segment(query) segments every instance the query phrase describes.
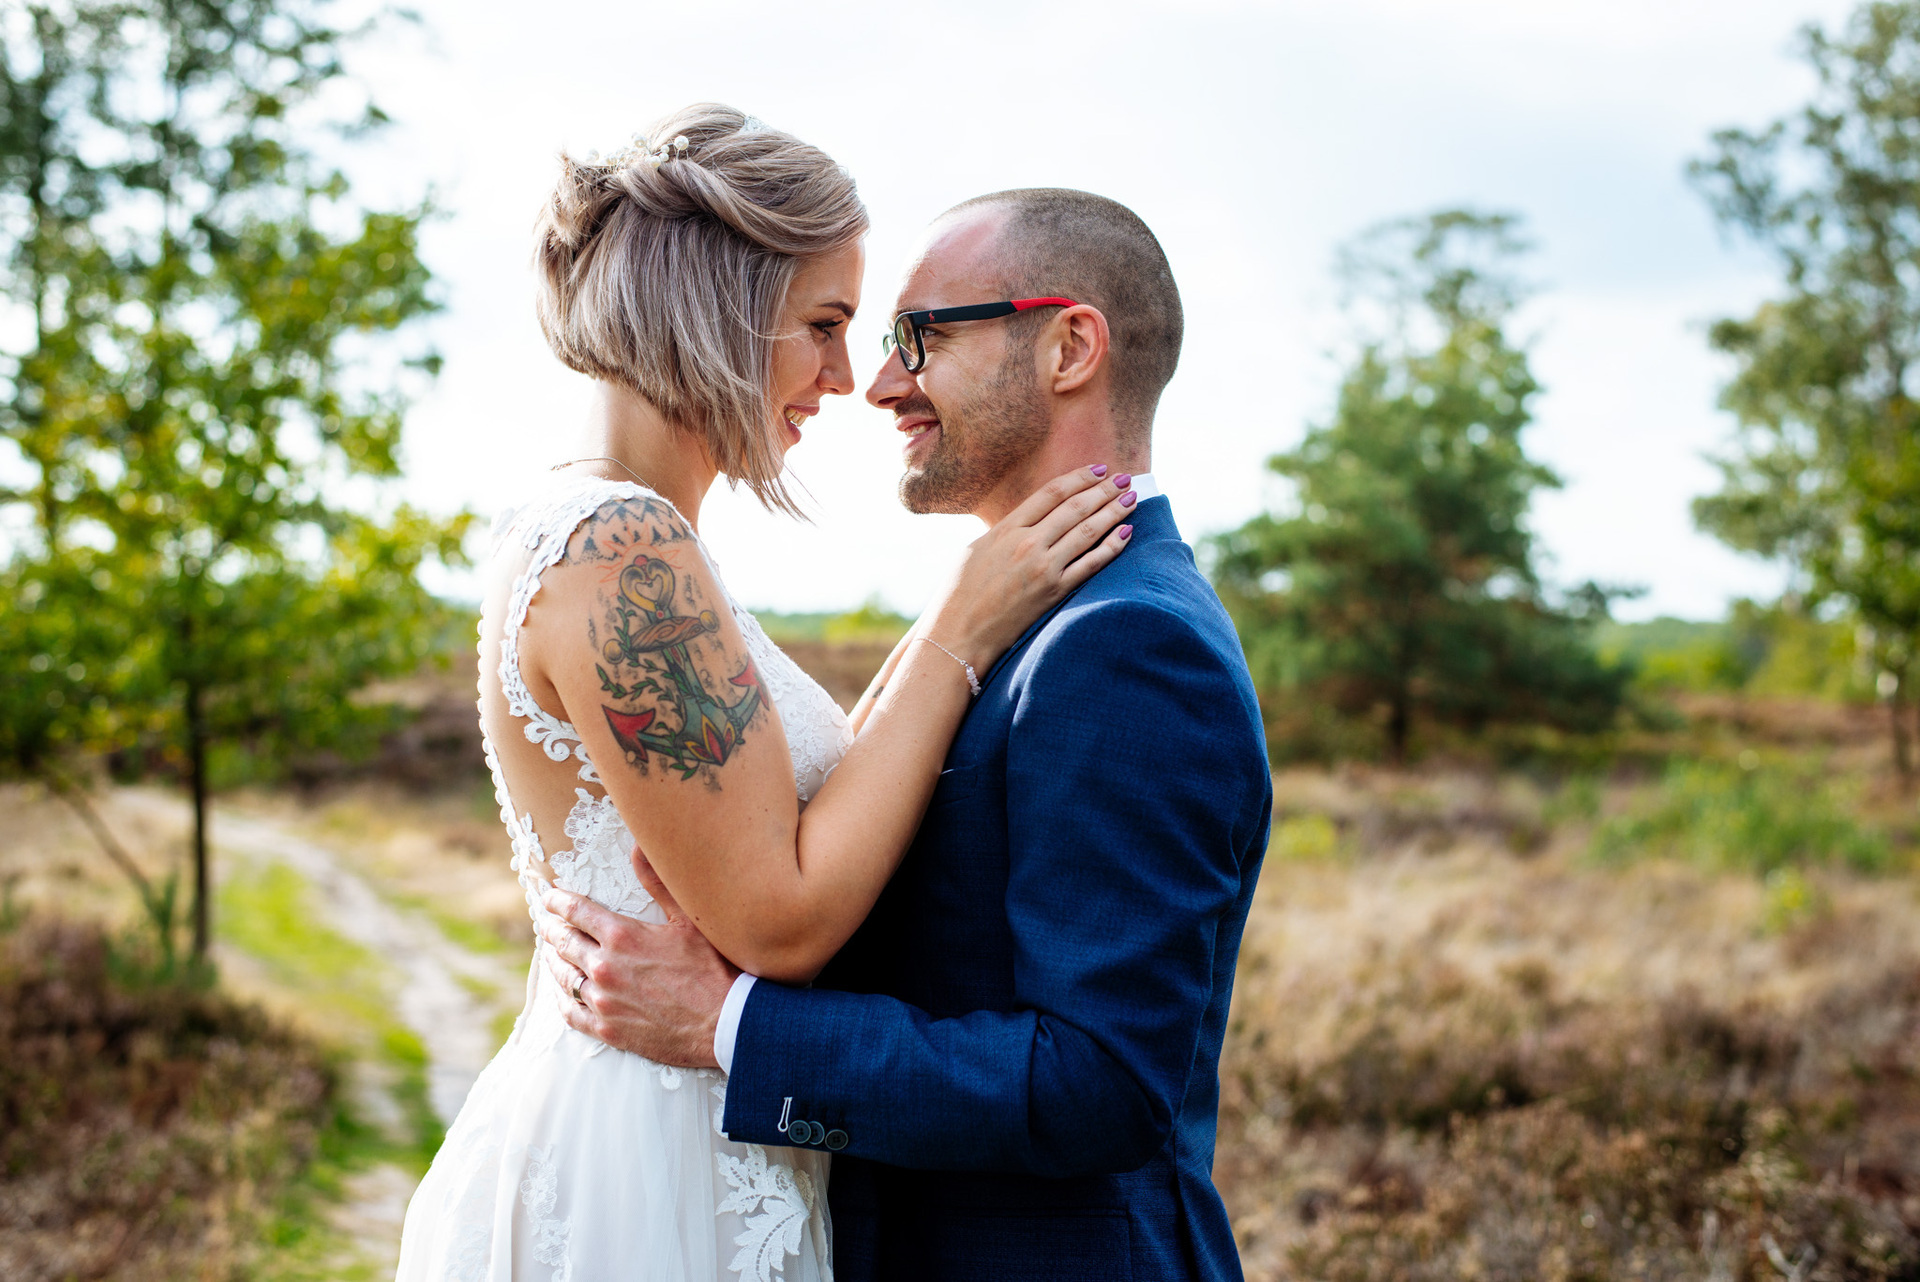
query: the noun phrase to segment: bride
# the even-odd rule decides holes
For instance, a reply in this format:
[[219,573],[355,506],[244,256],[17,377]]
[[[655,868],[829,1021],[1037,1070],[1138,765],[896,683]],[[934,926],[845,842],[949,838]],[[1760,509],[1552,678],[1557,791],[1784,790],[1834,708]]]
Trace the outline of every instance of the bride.
[[[560,466],[552,484],[501,520],[480,632],[480,722],[516,872],[537,922],[542,891],[558,885],[642,920],[665,921],[629,859],[636,841],[685,915],[739,968],[792,983],[809,980],[865,918],[910,842],[977,680],[1024,629],[1123,550],[1121,491],[1095,466],[1061,477],[980,538],[848,719],[731,598],[698,533],[702,500],[718,474],[745,485],[769,508],[794,512],[780,475],[822,397],[854,390],[845,334],[859,301],[867,217],[850,177],[819,150],[728,108],[704,103],[676,113],[616,157],[564,165],[538,226],[539,321],[560,360],[597,381],[588,457]],[[655,1064],[566,1027],[545,961],[536,955],[514,1033],[477,1082],[407,1211],[399,1278],[581,1281],[831,1278],[826,1153],[731,1142],[719,1131],[725,1076]]]

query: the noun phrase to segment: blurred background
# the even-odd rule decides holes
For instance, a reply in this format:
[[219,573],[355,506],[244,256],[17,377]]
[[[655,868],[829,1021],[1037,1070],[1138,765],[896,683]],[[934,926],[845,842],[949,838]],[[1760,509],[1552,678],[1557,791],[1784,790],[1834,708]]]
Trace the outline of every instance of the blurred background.
[[[1162,238],[1187,304],[1187,348],[1158,416],[1153,470],[1238,627],[1261,695],[1276,776],[1275,831],[1240,961],[1216,1170],[1254,1279],[1920,1278],[1920,798],[1915,781],[1920,578],[1920,3],[1358,0],[1348,3],[983,3],[940,14],[884,5],[425,4],[407,11],[350,0],[17,0],[0,7],[0,1272],[10,1278],[357,1278],[389,1275],[407,1196],[520,1003],[531,939],[477,742],[471,649],[486,526],[551,465],[578,456],[588,386],[549,355],[531,315],[530,228],[562,152],[607,151],[687,101],[725,100],[820,145],[855,172],[874,219],[855,362],[870,378],[898,277],[927,221],[966,196],[1019,185],[1077,185],[1130,204]],[[794,524],[720,488],[702,521],[733,591],[834,695],[849,705],[978,526],[902,512],[889,420],[854,397],[825,407],[789,460],[813,520]]]

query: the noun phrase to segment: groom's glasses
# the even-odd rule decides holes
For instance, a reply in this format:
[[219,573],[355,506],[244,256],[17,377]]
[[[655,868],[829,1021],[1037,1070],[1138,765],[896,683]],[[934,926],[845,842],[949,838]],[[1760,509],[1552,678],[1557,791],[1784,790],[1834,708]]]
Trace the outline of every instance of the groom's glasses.
[[917,373],[926,363],[922,329],[926,325],[1000,318],[1041,306],[1076,306],[1075,300],[1058,297],[1045,297],[901,313],[894,319],[891,331],[882,338],[883,351],[891,355],[897,348],[903,366],[908,373]]

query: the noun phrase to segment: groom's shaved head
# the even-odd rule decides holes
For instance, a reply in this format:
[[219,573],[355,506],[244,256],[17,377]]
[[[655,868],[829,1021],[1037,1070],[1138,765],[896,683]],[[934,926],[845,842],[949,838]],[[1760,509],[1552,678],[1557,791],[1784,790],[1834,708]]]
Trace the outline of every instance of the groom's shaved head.
[[[1131,437],[1145,439],[1160,396],[1176,369],[1183,335],[1183,310],[1168,262],[1157,239],[1138,216],[1116,201],[1076,189],[1014,189],[973,198],[949,210],[943,218],[988,207],[1007,213],[992,251],[1006,298],[1065,296],[1097,308],[1106,318],[1112,342],[1112,408],[1119,427]],[[1049,309],[1025,313],[1010,322],[1008,334],[1028,337],[1052,315]]]

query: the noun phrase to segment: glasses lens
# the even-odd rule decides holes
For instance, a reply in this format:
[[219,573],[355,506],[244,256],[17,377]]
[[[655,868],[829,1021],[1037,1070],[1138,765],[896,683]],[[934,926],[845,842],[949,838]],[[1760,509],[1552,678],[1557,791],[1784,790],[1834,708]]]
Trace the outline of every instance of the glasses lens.
[[903,366],[909,372],[914,372],[920,367],[919,354],[915,339],[914,327],[910,318],[906,314],[896,318],[890,336],[891,344],[899,349]]

